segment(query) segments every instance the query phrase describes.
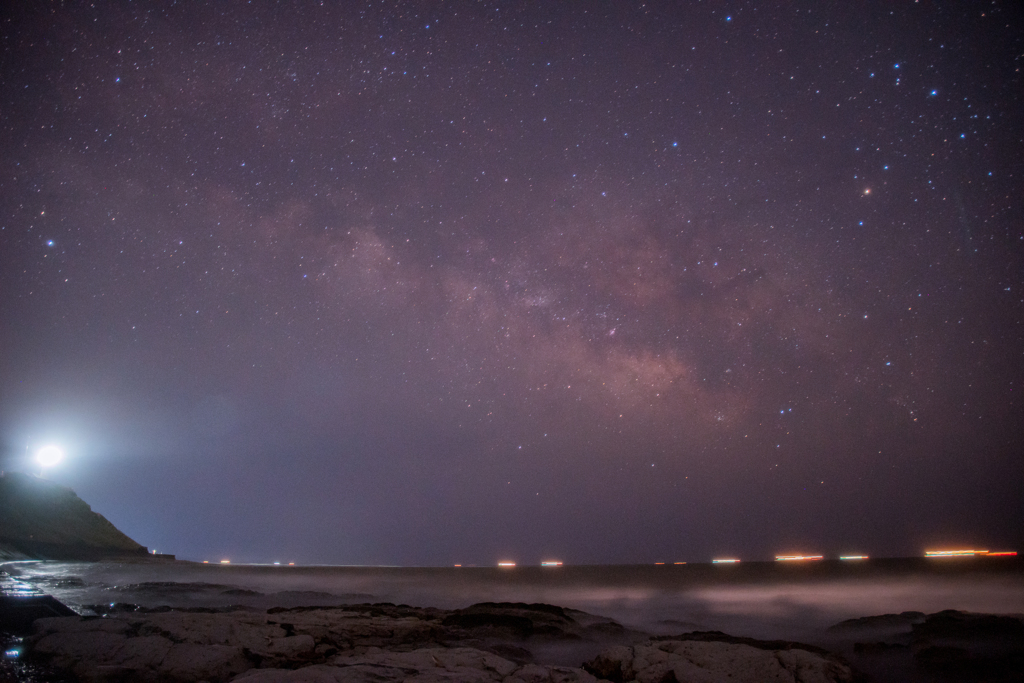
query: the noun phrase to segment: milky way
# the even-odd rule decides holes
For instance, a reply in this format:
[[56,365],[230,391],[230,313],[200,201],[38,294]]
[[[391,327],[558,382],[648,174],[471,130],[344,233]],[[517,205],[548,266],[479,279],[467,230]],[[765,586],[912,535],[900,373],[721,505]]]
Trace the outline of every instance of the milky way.
[[1014,547],[1024,526],[1021,413],[1024,225],[1021,216],[1023,16],[1015,3],[851,6],[665,3],[523,8],[487,2],[463,5],[379,3],[250,8],[216,3],[146,9],[124,3],[9,9],[2,25],[2,174],[0,182],[4,448],[9,468],[23,466],[25,450],[56,439],[68,450],[68,463],[51,473],[140,542],[193,559],[442,564],[553,557],[569,562],[703,561],[718,553],[770,559],[776,552],[910,554],[944,543]]

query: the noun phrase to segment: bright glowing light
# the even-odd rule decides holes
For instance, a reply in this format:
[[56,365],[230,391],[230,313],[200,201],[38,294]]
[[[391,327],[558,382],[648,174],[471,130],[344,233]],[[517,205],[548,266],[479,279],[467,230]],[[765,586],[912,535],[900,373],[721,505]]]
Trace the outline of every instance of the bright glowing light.
[[675,565],[683,565],[688,564],[685,562],[674,562]]
[[208,564],[209,562],[208,560],[204,560],[203,562],[204,564]]
[[274,562],[273,564],[275,565],[279,565],[282,563],[278,562]]
[[454,567],[460,567],[463,565],[459,564],[455,564]]
[[42,467],[52,467],[60,463],[64,456],[63,452],[57,445],[45,445],[36,452],[36,460]]
[[230,564],[230,560],[225,559],[220,561],[220,564]]
[[777,556],[775,561],[809,561],[822,560],[824,556],[820,555],[809,556],[796,555],[792,556]]
[[666,563],[664,562],[655,562],[655,565],[663,565]]
[[719,559],[712,559],[713,564],[726,564],[739,563],[740,561],[739,559],[731,558],[723,558]]
[[852,555],[848,556],[840,556],[840,560],[865,560],[870,558],[866,555]]
[[507,561],[502,561],[498,562],[498,567],[515,567],[516,563],[515,562]]
[[991,552],[985,554],[988,556],[1016,556],[1018,552],[1014,551],[1000,551],[998,552]]
[[563,563],[560,561],[542,561],[541,565],[544,566],[548,567],[557,566],[561,566]]
[[289,566],[293,566],[296,564],[293,562],[289,562]]

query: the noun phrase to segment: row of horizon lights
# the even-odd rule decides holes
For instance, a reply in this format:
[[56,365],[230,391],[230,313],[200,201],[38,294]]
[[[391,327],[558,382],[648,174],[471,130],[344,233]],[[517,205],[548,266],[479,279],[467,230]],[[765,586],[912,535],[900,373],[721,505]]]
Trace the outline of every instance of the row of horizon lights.
[[[1000,551],[994,552],[986,550],[966,549],[957,549],[955,550],[944,550],[926,551],[924,556],[937,558],[942,557],[1001,556],[1017,556],[1017,551]],[[774,559],[779,562],[810,561],[820,561],[825,559],[823,555],[779,555]],[[737,558],[712,558],[712,564],[736,564],[742,561]],[[845,561],[870,559],[868,555],[843,555],[838,558]],[[546,560],[541,562],[542,567],[554,567],[563,566],[563,561]],[[503,568],[513,568],[517,566],[515,561],[498,561],[497,566]],[[219,564],[226,565],[232,562],[227,559],[219,560]],[[673,562],[672,565],[686,565],[688,562]],[[666,565],[666,562],[654,562],[656,566]],[[281,566],[282,562],[272,562],[276,566]],[[296,562],[289,562],[286,566],[294,566]],[[462,564],[454,564],[454,567],[462,567]],[[209,564],[209,560],[204,560],[203,564]]]
[[[1017,556],[1017,551],[1005,551],[993,552],[986,550],[965,549],[967,550],[955,550],[925,551],[925,557],[999,556]],[[779,555],[774,559],[778,562],[822,561],[826,558],[822,555]],[[711,564],[736,564],[742,561],[737,558],[713,558]],[[844,561],[870,560],[869,555],[843,555],[838,558]],[[515,567],[517,563],[510,561],[499,561],[498,567],[510,568]],[[562,566],[563,562],[543,561],[540,566]],[[686,565],[686,562],[673,562],[672,565]],[[666,562],[654,562],[656,566],[666,565]],[[461,567],[461,564],[455,564],[454,567]]]

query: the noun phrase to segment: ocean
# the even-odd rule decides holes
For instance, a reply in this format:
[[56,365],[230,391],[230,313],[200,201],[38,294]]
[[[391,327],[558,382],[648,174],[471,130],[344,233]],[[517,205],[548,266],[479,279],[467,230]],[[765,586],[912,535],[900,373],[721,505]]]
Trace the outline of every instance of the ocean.
[[6,564],[5,569],[85,614],[91,605],[121,602],[144,606],[205,607],[236,605],[263,607],[386,602],[455,610],[479,602],[549,603],[608,617],[630,627],[660,636],[695,630],[716,630],[739,636],[821,642],[823,629],[845,619],[907,611],[932,613],[948,609],[987,613],[1024,615],[1024,559],[1016,557],[969,557],[965,558],[919,558],[797,562],[753,562],[728,565],[699,564],[667,565],[467,567],[402,567],[231,565],[184,562],[31,562]]

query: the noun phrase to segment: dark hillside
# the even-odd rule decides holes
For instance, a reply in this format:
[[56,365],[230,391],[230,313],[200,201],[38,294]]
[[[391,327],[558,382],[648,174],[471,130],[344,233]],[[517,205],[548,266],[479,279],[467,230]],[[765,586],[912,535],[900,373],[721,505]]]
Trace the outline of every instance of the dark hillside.
[[124,534],[77,496],[71,488],[19,472],[7,472],[0,476],[0,556],[22,556],[35,559],[90,560],[119,555],[147,554],[147,549]]

